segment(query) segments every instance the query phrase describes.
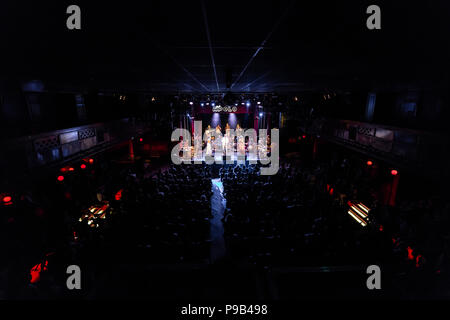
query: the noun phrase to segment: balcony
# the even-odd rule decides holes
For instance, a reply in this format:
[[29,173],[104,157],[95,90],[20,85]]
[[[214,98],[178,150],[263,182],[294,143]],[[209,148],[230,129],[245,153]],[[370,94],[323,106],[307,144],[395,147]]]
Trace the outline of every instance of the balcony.
[[446,162],[449,154],[449,138],[443,135],[421,131],[376,124],[345,120],[327,119],[325,120],[317,121],[309,127],[308,131],[315,134],[328,141],[344,146],[353,150],[387,162],[397,167],[423,174],[436,177],[448,176],[450,172]]

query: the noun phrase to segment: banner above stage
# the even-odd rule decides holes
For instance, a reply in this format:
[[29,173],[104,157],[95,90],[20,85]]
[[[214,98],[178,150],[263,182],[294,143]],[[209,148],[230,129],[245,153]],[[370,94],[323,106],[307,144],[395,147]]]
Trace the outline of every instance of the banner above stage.
[[217,105],[215,106],[206,106],[202,107],[198,106],[195,109],[195,113],[198,114],[207,113],[205,114],[218,113],[236,113],[240,114],[245,113],[253,113],[253,108],[247,107],[245,105],[231,106],[225,106]]

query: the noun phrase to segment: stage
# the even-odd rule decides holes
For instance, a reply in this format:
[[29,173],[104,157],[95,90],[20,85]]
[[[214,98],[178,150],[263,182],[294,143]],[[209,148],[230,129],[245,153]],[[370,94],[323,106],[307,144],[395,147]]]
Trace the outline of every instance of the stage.
[[[221,162],[225,164],[252,164],[251,162],[255,162],[253,164],[255,164],[262,159],[258,155],[250,154],[246,154],[245,156],[241,156],[235,153],[229,156],[220,155],[220,154],[209,156],[209,157],[214,159],[214,163],[220,164]],[[194,156],[190,159],[195,162],[206,162],[206,155],[202,154],[204,155]]]

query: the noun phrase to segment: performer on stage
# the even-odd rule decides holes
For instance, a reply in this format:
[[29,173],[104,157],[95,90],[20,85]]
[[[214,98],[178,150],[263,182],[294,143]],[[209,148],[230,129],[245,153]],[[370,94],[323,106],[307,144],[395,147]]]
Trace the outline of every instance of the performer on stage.
[[[232,142],[230,130],[231,129],[229,124],[227,123],[226,123],[224,136],[223,139],[223,146],[224,150],[232,150],[230,147]],[[231,149],[228,149],[229,148]]]
[[236,149],[238,153],[238,155],[245,155],[245,145],[244,130],[239,126],[241,125],[237,124],[236,128],[237,144]]
[[209,140],[211,138],[211,134],[212,130],[210,125],[208,125],[205,131],[205,141]]
[[206,150],[206,154],[207,156],[211,156],[212,154],[212,147],[211,134],[212,130],[210,125],[209,124],[206,130],[205,129]]
[[206,148],[206,154],[207,156],[211,156],[212,154],[211,138],[210,137],[207,141]]
[[214,137],[214,151],[218,150],[222,150],[222,134],[220,125],[217,125],[216,128],[216,132],[217,136]]

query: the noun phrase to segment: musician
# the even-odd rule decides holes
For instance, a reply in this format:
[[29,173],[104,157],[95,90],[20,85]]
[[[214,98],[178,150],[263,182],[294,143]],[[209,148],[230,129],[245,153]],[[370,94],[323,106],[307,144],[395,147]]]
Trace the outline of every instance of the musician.
[[205,131],[206,150],[206,155],[211,156],[212,154],[212,143],[211,134],[213,130],[211,127],[211,125],[208,125]]
[[230,123],[226,123],[224,136],[223,139],[223,147],[225,151],[230,145],[231,145],[232,141],[230,130],[231,128],[229,124]]
[[239,155],[245,155],[245,145],[244,130],[239,126],[241,125],[237,124],[236,128],[237,144],[236,149]]

